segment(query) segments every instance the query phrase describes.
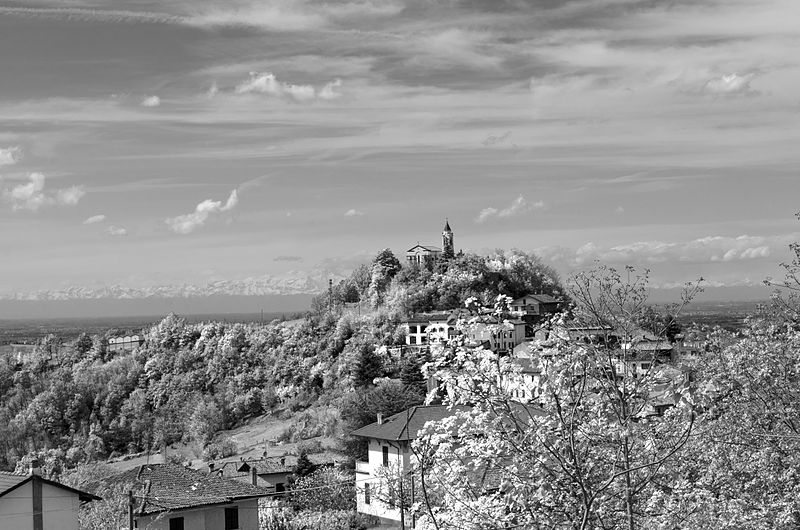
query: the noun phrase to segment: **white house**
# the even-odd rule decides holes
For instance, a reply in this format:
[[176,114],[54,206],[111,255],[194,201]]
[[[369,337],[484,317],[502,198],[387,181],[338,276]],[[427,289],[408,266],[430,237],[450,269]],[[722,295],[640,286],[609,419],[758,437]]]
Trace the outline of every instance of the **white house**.
[[[408,474],[415,462],[409,446],[427,421],[436,421],[449,417],[453,413],[445,406],[416,406],[387,418],[378,417],[378,421],[353,432],[354,436],[365,438],[368,442],[368,460],[364,462],[356,462],[356,477],[357,511],[389,521],[401,521],[401,512],[396,493],[387,483],[390,477],[399,473]],[[408,494],[412,503],[416,494],[414,486]]]
[[258,499],[272,494],[264,488],[173,464],[150,464],[136,467],[104,481],[108,485],[120,485],[133,491],[135,501],[134,514],[137,529],[158,530],[259,530],[258,509]]
[[81,504],[100,499],[96,496],[41,477],[36,468],[32,468],[31,473],[26,475],[0,471],[0,529],[7,530],[79,530],[78,515]]

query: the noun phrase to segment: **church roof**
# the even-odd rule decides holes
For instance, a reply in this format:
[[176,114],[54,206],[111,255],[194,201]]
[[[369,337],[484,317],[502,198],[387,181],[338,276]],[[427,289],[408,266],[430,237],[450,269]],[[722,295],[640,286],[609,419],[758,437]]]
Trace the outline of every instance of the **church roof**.
[[417,245],[408,250],[407,253],[413,252],[419,249],[430,252],[441,252],[441,248],[435,246],[429,245],[425,245],[417,244]]
[[452,232],[452,231],[449,224],[449,220],[447,219],[446,219],[446,223],[444,227],[444,231],[447,232]]

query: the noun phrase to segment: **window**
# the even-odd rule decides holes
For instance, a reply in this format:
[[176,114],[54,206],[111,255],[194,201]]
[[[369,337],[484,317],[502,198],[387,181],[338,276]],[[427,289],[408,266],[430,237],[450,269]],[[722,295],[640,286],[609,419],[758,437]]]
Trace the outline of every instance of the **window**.
[[169,530],[184,530],[184,518],[182,517],[177,517],[175,518],[170,518],[169,521]]
[[278,483],[275,485],[275,489],[276,493],[282,493],[285,491],[285,487],[284,483],[280,482],[282,483]]
[[417,333],[417,326],[415,325],[409,325],[409,333],[413,333],[411,334]]
[[238,512],[238,507],[234,507],[232,508],[225,508],[225,530],[235,530],[239,529]]
[[650,363],[642,363],[641,365],[641,369],[644,371],[646,371],[650,369]]
[[364,488],[364,503],[366,504],[370,504],[371,502],[371,496],[370,485],[369,483],[365,483]]
[[389,450],[388,446],[383,446],[382,449],[382,458],[383,466],[388,467],[389,463]]

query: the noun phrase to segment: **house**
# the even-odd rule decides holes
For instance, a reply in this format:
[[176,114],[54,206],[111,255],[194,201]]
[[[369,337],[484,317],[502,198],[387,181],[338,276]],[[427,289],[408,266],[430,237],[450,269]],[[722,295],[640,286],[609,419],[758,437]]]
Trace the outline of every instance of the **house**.
[[[446,345],[453,338],[462,333],[458,328],[459,320],[469,321],[469,314],[463,308],[450,311],[429,313],[412,315],[404,324],[406,328],[406,345],[415,346]],[[508,352],[525,340],[525,322],[518,319],[510,321],[510,326],[504,326],[501,330],[500,322],[492,317],[482,317],[481,322],[470,324],[465,327],[467,341],[475,345],[482,344],[487,348],[497,352]]]
[[130,335],[132,336],[114,337],[108,339],[107,348],[109,352],[116,352],[131,351],[141,346],[144,342],[144,337],[139,335]]
[[108,486],[122,486],[133,491],[134,501],[133,508],[136,528],[152,530],[259,530],[258,499],[271,494],[264,488],[173,464],[150,464],[139,466],[103,481]]
[[[384,419],[378,414],[377,421],[353,432],[352,435],[366,439],[368,443],[368,461],[356,463],[356,492],[358,512],[375,516],[386,522],[396,522],[401,520],[401,509],[405,509],[420,500],[418,491],[420,486],[415,475],[417,460],[411,449],[411,442],[417,439],[426,423],[440,421],[461,412],[470,411],[468,406],[449,407],[442,405],[415,406]],[[515,429],[526,423],[531,417],[542,413],[540,409],[517,402],[512,408],[513,422],[508,421],[508,428]],[[503,464],[496,468],[478,470],[474,478],[481,480],[485,488],[496,488],[503,470]],[[399,483],[408,483],[408,490],[404,491],[402,497],[405,502],[400,502],[400,492],[388,485],[391,478],[402,474],[407,479]]]
[[558,312],[560,301],[552,296],[547,294],[528,294],[514,300],[511,304],[511,310],[520,313],[523,317],[536,317],[540,318],[550,314]]
[[367,439],[368,445],[368,460],[364,462],[356,462],[356,483],[357,511],[389,521],[401,521],[400,504],[394,499],[395,493],[387,485],[387,474],[400,472],[408,473],[414,464],[414,458],[410,449],[410,442],[414,440],[425,424],[430,421],[439,421],[452,415],[453,411],[444,405],[436,406],[416,406],[384,419],[379,414],[376,422],[355,431],[351,435]]
[[406,344],[410,346],[416,346],[434,344],[444,344],[456,334],[456,326],[458,319],[458,315],[452,311],[425,313],[412,315],[404,324],[406,331]]
[[22,529],[43,530],[79,530],[78,514],[82,504],[101,499],[92,494],[72,488],[58,482],[41,477],[37,467],[32,467],[29,474],[19,474],[0,471],[0,528],[12,530]]
[[[265,488],[269,493],[279,495],[285,492],[290,478],[297,464],[298,456],[289,454],[285,455],[254,459],[244,459],[213,463],[209,463],[209,473],[218,476],[240,481]],[[345,455],[331,451],[325,451],[320,453],[307,454],[308,459],[316,467],[336,466],[346,464],[347,459]]]

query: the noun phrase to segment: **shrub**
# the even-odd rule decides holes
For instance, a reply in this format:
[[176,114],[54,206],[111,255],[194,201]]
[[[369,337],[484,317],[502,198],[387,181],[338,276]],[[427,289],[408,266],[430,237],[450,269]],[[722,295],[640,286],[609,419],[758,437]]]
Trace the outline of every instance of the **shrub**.
[[238,446],[230,437],[224,437],[218,441],[210,444],[203,449],[203,460],[209,461],[221,458],[225,458],[236,455],[238,451]]

